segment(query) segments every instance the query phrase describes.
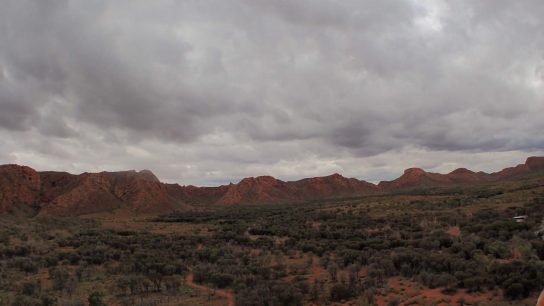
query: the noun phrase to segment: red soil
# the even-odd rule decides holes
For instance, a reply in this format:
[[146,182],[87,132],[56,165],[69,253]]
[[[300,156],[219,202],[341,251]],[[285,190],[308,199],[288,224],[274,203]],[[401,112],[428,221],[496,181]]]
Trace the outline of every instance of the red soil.
[[326,280],[328,277],[328,272],[320,266],[318,264],[314,264],[311,268],[309,278],[308,276],[308,280],[311,284],[312,283],[317,280]]
[[455,237],[459,237],[461,232],[460,231],[459,227],[455,226],[456,227],[450,227],[447,232],[450,235]]
[[[396,292],[395,294],[388,294],[388,296],[399,296],[402,302],[407,303],[416,301],[420,299],[431,302],[437,302],[436,306],[445,306],[450,304],[455,305],[458,299],[462,297],[466,302],[479,302],[492,300],[494,297],[492,292],[488,292],[475,294],[469,294],[464,290],[460,290],[452,295],[448,295],[441,292],[443,288],[430,289],[428,288],[421,289],[418,284],[405,279],[403,279],[401,284],[399,277],[394,277],[389,280],[389,285],[392,290]],[[376,303],[379,305],[385,305],[386,297],[380,296],[376,296]]]
[[[421,296],[425,298],[425,300],[432,300],[434,301],[445,300],[453,304],[457,302],[461,298],[468,302],[473,302],[491,300],[493,299],[493,294],[489,292],[484,293],[480,294],[469,294],[463,290],[459,291],[453,295],[446,295],[441,292],[442,288],[438,288],[436,289],[427,289],[422,291]],[[442,303],[437,306],[447,306],[447,303]]]
[[543,289],[542,293],[541,293],[536,305],[537,306],[544,306],[544,291]]

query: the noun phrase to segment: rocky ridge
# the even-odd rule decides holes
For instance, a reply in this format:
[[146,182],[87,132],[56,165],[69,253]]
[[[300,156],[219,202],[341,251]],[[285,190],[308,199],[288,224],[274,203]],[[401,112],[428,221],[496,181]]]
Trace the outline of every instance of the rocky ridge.
[[393,181],[383,181],[376,185],[368,182],[335,174],[328,176],[302,179],[297,181],[284,181],[268,176],[244,178],[239,183],[213,187],[184,186],[162,183],[150,170],[134,171],[87,173],[76,175],[63,172],[38,172],[30,167],[15,165],[0,165],[0,213],[20,213],[31,215],[71,216],[110,212],[121,210],[135,214],[154,214],[195,207],[218,205],[297,203],[311,200],[382,193],[412,188],[444,186],[503,180],[538,171],[544,171],[544,157],[529,157],[525,163],[493,173],[476,172],[463,168],[457,169],[447,174],[427,172],[419,168],[410,168],[404,171],[403,175]]

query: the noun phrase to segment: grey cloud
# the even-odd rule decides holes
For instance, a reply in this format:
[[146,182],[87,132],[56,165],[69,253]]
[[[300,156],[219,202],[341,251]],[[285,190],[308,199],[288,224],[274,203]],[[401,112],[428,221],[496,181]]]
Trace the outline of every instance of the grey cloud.
[[[187,174],[189,181],[208,182],[226,181],[268,169],[286,177],[343,170],[355,174],[355,164],[367,165],[371,174],[382,178],[398,170],[383,165],[383,158],[415,150],[433,160],[427,165],[439,169],[439,152],[455,158],[469,153],[519,152],[544,152],[544,137],[539,136],[544,124],[544,80],[542,70],[544,59],[544,4],[540,1],[309,1],[162,1],[82,1],[74,0],[20,1],[0,0],[0,131],[7,142],[0,155],[2,159],[42,165],[53,164],[74,169],[135,167],[156,168],[170,180]],[[20,142],[21,135],[32,140]]]

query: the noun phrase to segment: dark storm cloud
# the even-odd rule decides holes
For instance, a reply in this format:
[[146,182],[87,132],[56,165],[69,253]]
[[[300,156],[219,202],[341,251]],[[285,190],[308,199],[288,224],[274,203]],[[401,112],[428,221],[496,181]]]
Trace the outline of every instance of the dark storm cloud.
[[457,159],[474,153],[483,154],[473,165],[491,168],[484,155],[502,154],[502,162],[544,151],[544,90],[544,3],[540,1],[286,1],[245,0],[233,1],[140,1],[0,0],[0,134],[2,142],[1,162],[16,162],[76,171],[133,168],[157,168],[161,177],[169,180],[184,179],[191,182],[216,182],[260,173],[289,177],[326,174],[332,171],[383,178],[401,170],[406,164],[387,166],[386,158],[410,157],[432,168],[445,169],[441,156]]

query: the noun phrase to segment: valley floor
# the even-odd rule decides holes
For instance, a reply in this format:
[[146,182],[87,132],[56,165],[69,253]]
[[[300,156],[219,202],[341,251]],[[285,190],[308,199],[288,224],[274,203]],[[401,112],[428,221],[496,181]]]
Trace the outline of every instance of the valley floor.
[[[3,218],[0,223],[0,305],[250,305],[536,305],[539,292],[544,288],[544,240],[537,234],[544,218],[544,180],[540,178],[520,180],[458,188],[417,190],[395,195],[349,198],[293,205],[245,206],[181,212],[160,216],[139,217],[105,214],[82,218]],[[528,216],[524,222],[515,222],[512,218],[521,215]]]

